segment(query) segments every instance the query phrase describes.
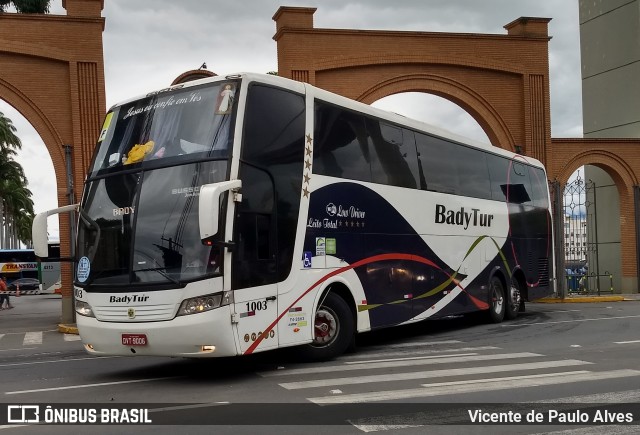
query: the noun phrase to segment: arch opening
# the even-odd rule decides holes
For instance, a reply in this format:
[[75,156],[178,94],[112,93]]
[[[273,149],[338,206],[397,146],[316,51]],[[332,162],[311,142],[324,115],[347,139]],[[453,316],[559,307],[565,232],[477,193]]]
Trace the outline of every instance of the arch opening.
[[449,131],[455,134],[488,144],[492,143],[482,127],[471,114],[455,103],[443,97],[425,92],[402,92],[384,97],[372,103],[372,106],[399,114]]

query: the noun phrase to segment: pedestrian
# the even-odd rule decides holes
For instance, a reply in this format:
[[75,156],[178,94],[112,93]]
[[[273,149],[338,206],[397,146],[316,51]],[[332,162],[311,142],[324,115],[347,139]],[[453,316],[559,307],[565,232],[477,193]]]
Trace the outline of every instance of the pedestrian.
[[5,276],[0,277],[0,309],[5,309],[3,306],[6,299],[7,305],[6,303],[7,307],[6,309],[12,309],[13,307],[10,302],[10,298],[8,293],[8,289]]

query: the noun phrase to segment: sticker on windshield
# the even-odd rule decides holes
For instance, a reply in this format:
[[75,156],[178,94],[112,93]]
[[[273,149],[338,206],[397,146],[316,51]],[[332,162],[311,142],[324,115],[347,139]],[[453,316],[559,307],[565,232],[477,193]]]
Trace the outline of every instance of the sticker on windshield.
[[84,282],[88,279],[90,272],[90,262],[88,258],[89,257],[83,256],[79,261],[77,267],[77,279],[78,281],[83,283]]
[[231,112],[233,101],[235,94],[235,85],[227,83],[229,84],[225,84],[218,97],[216,105],[216,114],[221,115],[227,114]]
[[100,142],[104,140],[107,134],[113,116],[113,112],[109,112],[106,116],[101,132],[99,136],[98,142]]

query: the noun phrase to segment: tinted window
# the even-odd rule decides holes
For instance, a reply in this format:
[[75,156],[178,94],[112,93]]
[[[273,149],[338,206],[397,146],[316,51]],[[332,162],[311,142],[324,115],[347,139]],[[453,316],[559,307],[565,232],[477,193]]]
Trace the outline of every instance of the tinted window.
[[146,168],[167,164],[169,159],[176,163],[187,160],[193,161],[209,157],[227,157],[232,142],[238,89],[236,82],[229,81],[176,89],[166,92],[156,93],[116,108],[106,116],[98,141],[97,151],[91,171],[92,176],[98,171],[115,172],[126,169],[131,169],[132,165],[141,165]]
[[[305,101],[303,96],[280,89],[257,84],[250,86],[247,99],[242,158],[243,162],[240,169],[240,175],[243,181],[243,200],[239,207],[237,228],[244,243],[243,251],[238,250],[238,269],[234,275],[236,288],[271,283],[285,279],[291,268],[303,178],[305,153]],[[259,266],[262,272],[245,275],[240,271],[247,269],[256,271]]]
[[534,195],[530,179],[528,166],[522,163],[498,156],[488,155],[491,181],[492,195],[493,199],[503,201],[507,201],[514,204],[533,205],[533,201]]
[[462,195],[478,198],[487,199],[491,199],[491,192],[489,176],[486,160],[486,153],[482,151],[462,146],[456,146],[454,152],[459,184],[459,190]]
[[495,155],[488,155],[488,163],[491,185],[492,199],[505,202],[506,200],[506,189],[509,170],[509,160]]
[[530,179],[532,187],[532,193],[533,197],[534,205],[538,207],[548,208],[549,200],[547,194],[547,179],[543,170],[539,168],[528,167]]
[[367,119],[367,129],[370,138],[371,164],[371,170],[372,182],[410,188],[416,188],[418,184],[417,180],[418,176],[417,159],[414,136],[412,131],[404,129],[373,119]]
[[313,171],[318,174],[364,181],[371,181],[370,159],[364,117],[360,115],[317,101],[315,111],[314,154]]
[[456,168],[454,144],[432,136],[417,133],[415,134],[418,156],[426,185],[422,187],[427,190],[448,193],[459,194],[458,174]]

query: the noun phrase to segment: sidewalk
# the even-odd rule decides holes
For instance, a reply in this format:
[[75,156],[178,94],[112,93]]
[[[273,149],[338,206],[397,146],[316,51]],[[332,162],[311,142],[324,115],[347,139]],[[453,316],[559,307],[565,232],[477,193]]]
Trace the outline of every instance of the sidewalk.
[[640,301],[640,294],[636,293],[631,294],[623,294],[593,295],[570,294],[564,298],[554,297],[550,297],[538,300],[539,303],[581,303],[604,302],[638,301]]

